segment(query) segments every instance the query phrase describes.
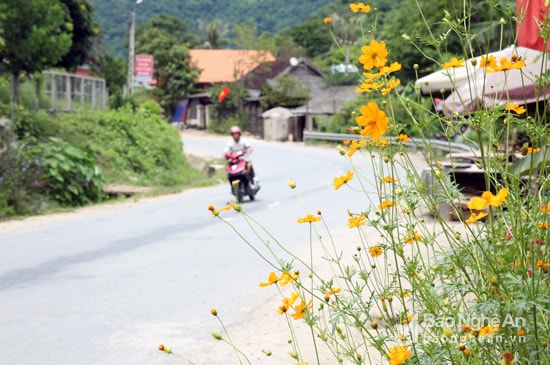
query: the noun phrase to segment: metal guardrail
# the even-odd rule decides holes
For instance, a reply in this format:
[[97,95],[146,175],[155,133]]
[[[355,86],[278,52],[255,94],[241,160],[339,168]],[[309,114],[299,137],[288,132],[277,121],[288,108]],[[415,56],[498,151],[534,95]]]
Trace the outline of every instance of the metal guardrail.
[[[426,148],[428,144],[433,148],[443,150],[457,152],[474,152],[478,150],[476,148],[462,143],[431,139],[410,138],[410,140],[404,143],[406,146],[414,148]],[[357,140],[361,138],[361,135],[353,134],[346,134],[332,133],[308,131],[303,131],[303,139],[314,139],[332,141]]]

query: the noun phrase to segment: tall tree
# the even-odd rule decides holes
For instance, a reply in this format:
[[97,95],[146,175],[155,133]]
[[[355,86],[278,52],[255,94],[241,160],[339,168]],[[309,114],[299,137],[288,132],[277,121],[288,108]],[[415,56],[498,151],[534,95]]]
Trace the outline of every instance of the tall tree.
[[4,43],[0,45],[0,56],[3,60],[2,64],[11,74],[11,102],[20,103],[18,80],[22,73],[30,74],[41,71],[58,63],[71,47],[72,31],[74,27],[69,16],[66,6],[58,0],[3,0],[0,4],[0,12],[5,17],[2,24]]
[[143,44],[143,39],[147,39],[147,33],[154,29],[158,30],[163,34],[175,39],[179,43],[187,43],[192,47],[196,45],[197,42],[196,35],[185,22],[174,16],[166,14],[160,14],[150,20],[145,24],[137,28],[136,33],[136,49],[137,51],[140,45],[138,42],[141,40]]
[[153,94],[164,109],[166,115],[171,115],[178,99],[193,92],[195,83],[201,71],[192,67],[189,52],[189,44],[183,40],[194,40],[194,33],[188,31],[187,25],[178,19],[170,16],[162,15],[150,21],[141,30],[136,38],[136,53],[154,55],[154,78],[157,84]]
[[206,22],[199,19],[198,24],[199,29],[201,33],[202,41],[202,47],[209,49],[219,49],[223,47],[227,42],[226,38],[229,32],[229,26],[227,23],[223,23],[219,20],[215,20],[211,22]]
[[306,21],[292,28],[290,34],[295,43],[305,48],[306,52],[304,56],[312,58],[325,53],[328,52],[333,43],[333,40],[330,34],[325,27],[322,26],[322,19],[318,19]]
[[181,97],[192,92],[197,81],[200,71],[191,67],[191,59],[188,47],[184,44],[179,44],[168,48],[159,50],[155,55],[155,77],[157,81],[157,87],[153,90],[153,94],[164,109],[165,115],[171,116],[176,104]]
[[68,52],[64,55],[56,66],[68,69],[84,64],[88,59],[92,50],[92,39],[99,34],[99,30],[97,26],[93,21],[93,14],[94,10],[89,0],[60,0],[67,7],[72,24],[72,45]]

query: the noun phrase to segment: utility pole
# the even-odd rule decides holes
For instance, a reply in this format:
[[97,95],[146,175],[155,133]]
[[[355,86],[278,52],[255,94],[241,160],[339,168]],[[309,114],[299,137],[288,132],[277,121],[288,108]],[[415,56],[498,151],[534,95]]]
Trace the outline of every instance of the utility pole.
[[135,49],[135,25],[136,9],[136,5],[140,4],[144,0],[135,0],[133,6],[133,10],[130,15],[129,43],[128,60],[128,65],[127,86],[126,90],[127,96],[131,96],[133,93],[134,85],[134,81]]
[[[130,15],[130,22],[129,41],[128,64],[127,87],[126,92],[127,90],[127,96],[131,96],[133,94],[134,74],[135,47],[135,12],[133,11]],[[135,4],[134,7],[135,10]]]

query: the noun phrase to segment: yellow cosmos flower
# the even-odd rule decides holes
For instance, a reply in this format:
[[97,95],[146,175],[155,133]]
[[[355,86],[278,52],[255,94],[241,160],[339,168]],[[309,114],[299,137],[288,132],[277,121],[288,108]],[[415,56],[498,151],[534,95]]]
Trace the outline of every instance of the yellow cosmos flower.
[[545,204],[547,205],[541,205],[540,210],[542,212],[550,212],[550,203]]
[[331,24],[332,22],[332,17],[325,17],[324,19],[324,23],[327,24]]
[[398,178],[393,178],[392,176],[388,175],[387,176],[380,180],[380,184],[389,183],[395,183],[400,181],[400,179]]
[[361,2],[356,4],[352,3],[349,5],[352,12],[357,13],[357,12],[368,13],[371,11],[371,7],[369,5],[365,5],[365,4]]
[[410,137],[408,135],[404,134],[399,134],[399,136],[397,138],[399,141],[400,142],[404,143],[410,141]]
[[338,190],[339,188],[345,184],[346,184],[354,177],[354,173],[352,171],[348,170],[346,174],[347,175],[344,175],[334,178],[333,184],[334,186],[334,190]]
[[499,330],[499,329],[498,325],[486,325],[488,326],[481,327],[479,330],[479,332],[478,337],[493,336],[494,336],[495,332]]
[[550,265],[550,263],[546,262],[545,262],[542,260],[538,260],[536,264],[535,263],[535,268],[537,269],[549,267]]
[[489,214],[482,212],[478,214],[474,212],[469,216],[469,218],[465,220],[466,223],[471,224],[480,220],[486,217]]
[[481,59],[480,63],[480,67],[487,67],[496,68],[498,67],[497,64],[496,58],[492,55],[487,55],[489,56],[482,56]]
[[541,222],[543,223],[538,223],[537,226],[537,228],[546,228],[550,227],[550,223],[548,222]]
[[277,283],[279,281],[279,277],[273,272],[270,272],[269,276],[268,277],[268,281],[266,282],[260,282],[259,286],[262,287],[270,286]]
[[350,143],[346,145],[347,147],[347,155],[348,157],[352,157],[358,149],[364,148],[366,145],[366,139],[362,137],[359,141],[355,140],[351,141]]
[[331,289],[326,291],[326,294],[330,296],[331,295],[333,295],[341,292],[341,288],[335,288],[331,287]]
[[294,273],[284,272],[281,275],[280,279],[279,277],[279,284],[283,287],[292,282],[299,276],[299,273]]
[[214,216],[219,216],[220,212],[229,210],[232,208],[232,204],[230,203],[229,203],[224,207],[219,209],[216,209],[213,205],[209,205],[208,208],[209,212],[210,210]]
[[486,73],[493,73],[503,71],[508,71],[514,69],[520,69],[526,66],[525,61],[517,58],[517,56],[512,56],[511,61],[504,57],[500,59],[500,63],[499,65],[494,56],[482,56],[480,64],[481,67],[486,67]]
[[361,93],[364,92],[370,92],[370,91],[379,89],[385,86],[387,84],[384,82],[374,82],[371,80],[365,80],[367,81],[363,82],[360,86],[355,88],[355,92]]
[[407,345],[402,345],[404,346],[398,346],[390,347],[388,352],[387,355],[390,361],[390,365],[400,365],[402,364],[408,359],[412,356],[412,352]]
[[277,309],[278,313],[283,314],[290,308],[299,297],[299,294],[297,293],[291,293],[291,296],[287,298],[283,298],[283,304]]
[[360,110],[361,116],[356,118],[356,122],[359,126],[363,127],[359,134],[365,136],[369,136],[373,140],[378,140],[387,131],[389,119],[386,115],[384,111],[381,110],[375,102],[370,102],[366,105],[361,107]]
[[359,57],[359,61],[363,66],[365,70],[371,70],[375,67],[380,68],[384,67],[387,61],[388,52],[384,41],[378,42],[375,40],[371,40],[370,44],[361,48],[363,54]]
[[540,148],[538,148],[528,147],[526,151],[527,154],[534,154],[538,152],[540,152]]
[[379,206],[378,207],[379,210],[383,210],[392,207],[396,205],[394,201],[388,200],[383,200]]
[[505,110],[510,111],[512,111],[519,115],[520,115],[526,112],[526,110],[523,106],[519,106],[518,104],[511,103],[507,103],[505,107]]
[[506,197],[508,196],[508,189],[502,187],[499,191],[495,197],[490,191],[486,191],[482,193],[481,197],[473,197],[470,202],[466,203],[468,208],[474,210],[482,210],[490,206],[497,207],[506,201]]
[[363,215],[358,215],[360,216],[350,217],[348,220],[348,226],[350,229],[355,227],[359,227],[365,225],[366,223],[366,217]]
[[369,254],[373,257],[377,257],[382,255],[383,254],[383,250],[379,244],[376,244],[368,249]]
[[294,309],[295,312],[291,315],[293,319],[297,320],[303,318],[306,314],[308,310],[312,308],[312,302],[310,301],[306,303],[306,301],[302,300],[300,304],[295,306]]
[[380,138],[380,139],[372,141],[370,144],[374,146],[382,148],[386,148],[387,146],[391,145],[391,141],[385,138]]
[[382,88],[380,91],[381,95],[386,95],[388,94],[398,86],[400,85],[400,80],[398,79],[391,79],[386,83],[386,87]]
[[412,242],[417,242],[421,240],[422,240],[423,237],[419,234],[417,230],[413,231],[409,231],[405,237],[404,239],[405,243],[410,244],[414,243]]
[[317,215],[307,214],[306,216],[297,220],[298,223],[310,223],[317,222],[321,220],[321,216]]
[[447,70],[453,68],[459,68],[464,67],[465,60],[464,58],[460,59],[460,60],[455,57],[454,57],[449,61],[442,64],[443,68]]
[[384,66],[380,68],[379,67],[379,71],[378,75],[383,76],[388,76],[392,73],[401,70],[402,66],[399,62],[393,62],[388,66]]

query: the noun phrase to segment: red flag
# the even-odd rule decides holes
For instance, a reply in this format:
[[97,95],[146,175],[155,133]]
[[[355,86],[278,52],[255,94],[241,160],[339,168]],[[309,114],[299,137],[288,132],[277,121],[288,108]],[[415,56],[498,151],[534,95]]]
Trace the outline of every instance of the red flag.
[[230,93],[230,90],[225,86],[223,86],[218,97],[218,101],[221,103]]

